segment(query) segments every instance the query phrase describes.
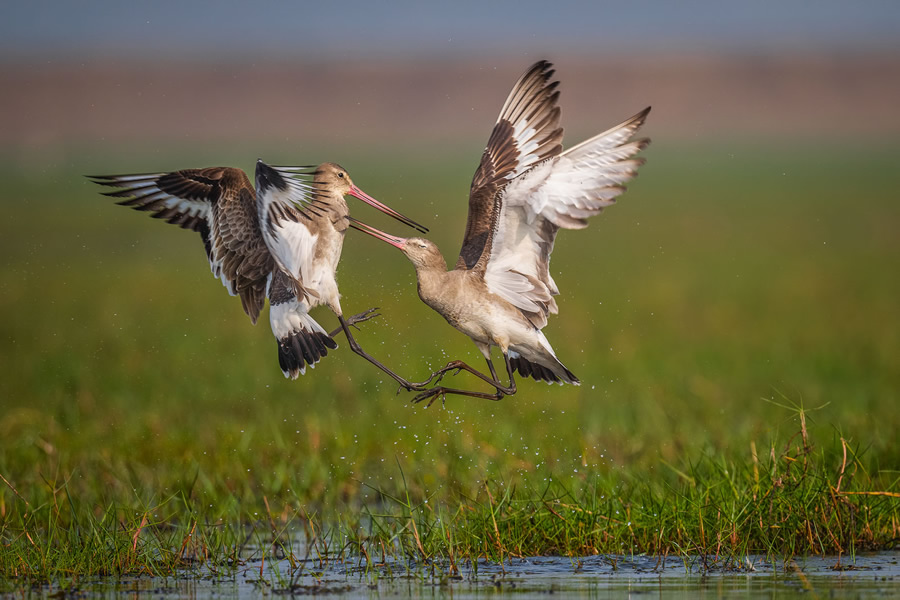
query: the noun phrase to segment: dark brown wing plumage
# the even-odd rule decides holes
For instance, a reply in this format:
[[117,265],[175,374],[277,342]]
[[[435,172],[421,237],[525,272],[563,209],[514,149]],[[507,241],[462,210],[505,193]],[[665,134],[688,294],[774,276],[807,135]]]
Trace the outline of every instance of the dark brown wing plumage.
[[233,282],[234,289],[240,296],[244,310],[255,324],[265,303],[267,279],[274,268],[274,261],[263,239],[258,218],[255,192],[246,174],[240,169],[224,169],[220,181],[220,200],[213,204],[214,230],[217,234],[213,239],[214,251],[222,265],[222,272],[228,280]]
[[473,179],[470,190],[468,219],[462,247],[456,269],[483,268],[490,253],[490,236],[500,210],[501,192],[508,182],[542,161],[561,153],[563,129],[559,127],[560,109],[556,104],[559,96],[557,81],[551,81],[554,71],[550,62],[540,61],[532,66],[516,83],[500,113]]
[[240,296],[244,310],[255,324],[265,301],[267,279],[275,265],[261,234],[257,213],[255,191],[243,170],[226,167],[213,167],[156,174],[134,175],[92,176],[92,180],[99,184],[122,189],[104,194],[122,200],[118,203],[139,210],[153,212],[152,216],[200,233],[213,274],[221,280],[231,294]]

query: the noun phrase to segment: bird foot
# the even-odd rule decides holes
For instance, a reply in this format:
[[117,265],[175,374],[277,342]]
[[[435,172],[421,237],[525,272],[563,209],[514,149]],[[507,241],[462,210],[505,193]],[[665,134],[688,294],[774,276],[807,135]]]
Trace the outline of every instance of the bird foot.
[[417,404],[429,399],[429,401],[425,408],[429,407],[440,397],[442,402],[442,406],[445,406],[446,396],[446,388],[442,386],[437,386],[426,390],[418,394],[412,399],[411,403]]
[[430,379],[420,383],[411,382],[401,383],[397,390],[396,394],[398,394],[402,391],[422,391],[427,389],[427,385],[430,383]]
[[429,407],[440,397],[444,407],[447,394],[454,394],[471,397],[487,399],[487,400],[498,401],[510,393],[497,388],[495,393],[490,393],[448,388],[443,386],[435,386],[424,391],[418,394],[412,399],[411,403],[420,403],[428,399],[429,401],[425,408]]
[[423,390],[433,382],[435,384],[440,383],[444,376],[449,372],[455,370],[454,376],[459,374],[462,370],[461,361],[452,361],[440,369],[434,372],[424,381],[416,383],[411,383],[412,389]]
[[377,313],[378,307],[374,307],[350,317],[346,321],[348,325],[353,327],[359,329],[356,324],[381,316],[380,313]]

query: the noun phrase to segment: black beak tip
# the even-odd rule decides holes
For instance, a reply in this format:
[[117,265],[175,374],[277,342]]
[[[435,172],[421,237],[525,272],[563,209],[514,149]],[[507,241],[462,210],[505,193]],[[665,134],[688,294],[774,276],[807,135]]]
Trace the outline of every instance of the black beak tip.
[[425,234],[423,233],[428,233],[429,229],[413,221],[409,220],[407,224],[414,229],[419,232]]

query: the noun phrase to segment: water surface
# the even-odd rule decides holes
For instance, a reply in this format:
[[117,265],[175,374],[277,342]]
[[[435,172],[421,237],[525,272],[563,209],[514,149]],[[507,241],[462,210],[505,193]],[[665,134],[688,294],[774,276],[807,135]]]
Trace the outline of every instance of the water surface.
[[[449,562],[375,561],[370,566],[361,558],[351,561],[308,559],[300,561],[248,559],[226,575],[203,568],[170,578],[124,578],[119,580],[103,579],[80,583],[73,594],[110,597],[128,594],[142,598],[247,598],[262,595],[278,596],[309,595],[338,598],[429,597],[478,598],[503,596],[544,599],[551,595],[591,598],[635,597],[644,598],[779,598],[799,596],[811,598],[855,598],[900,596],[900,552],[895,551],[843,557],[815,557],[771,562],[760,556],[749,556],[737,561],[702,557],[594,556],[581,558],[543,557],[512,559],[501,564],[484,561],[457,564],[455,570]],[[33,591],[50,595],[57,590],[45,589]]]

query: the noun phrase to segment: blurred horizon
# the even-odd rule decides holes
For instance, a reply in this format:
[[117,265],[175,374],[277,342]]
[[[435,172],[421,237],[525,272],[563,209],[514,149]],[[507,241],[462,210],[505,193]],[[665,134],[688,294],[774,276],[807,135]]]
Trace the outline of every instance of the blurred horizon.
[[[317,161],[324,151],[408,149],[465,150],[474,162],[515,79],[534,61],[547,58],[556,64],[568,146],[614,125],[647,106],[654,106],[645,131],[657,145],[740,139],[767,143],[892,143],[900,134],[900,4],[869,2],[862,8],[833,0],[818,3],[725,5],[716,2],[658,3],[457,3],[450,7],[404,2],[381,6],[355,0],[338,4],[191,2],[124,3],[97,0],[81,3],[43,2],[0,5],[0,152],[18,166],[34,166],[65,159],[73,168],[85,156],[117,155],[123,147],[138,155],[158,153],[171,158],[173,147],[198,154],[215,151],[214,163],[245,152],[247,161],[291,147],[295,161]],[[178,168],[168,162],[143,168]]]
[[[123,147],[136,157],[157,154],[172,160],[133,168],[181,168],[184,153],[198,154],[199,165],[241,157],[248,162],[289,149],[288,162],[320,162],[322,154],[428,150],[429,154],[465,152],[474,165],[513,82],[539,55],[481,62],[470,60],[334,60],[317,64],[303,61],[256,64],[121,61],[108,59],[76,65],[0,66],[0,78],[6,91],[0,98],[0,153],[18,166],[40,166],[49,161],[118,155]],[[560,82],[562,119],[567,147],[607,129],[649,105],[654,107],[643,133],[654,138],[654,146],[705,143],[780,145],[840,144],[850,148],[895,144],[900,136],[900,55],[883,54],[854,57],[787,56],[776,61],[758,57],[687,56],[637,57],[598,60],[550,55]]]

